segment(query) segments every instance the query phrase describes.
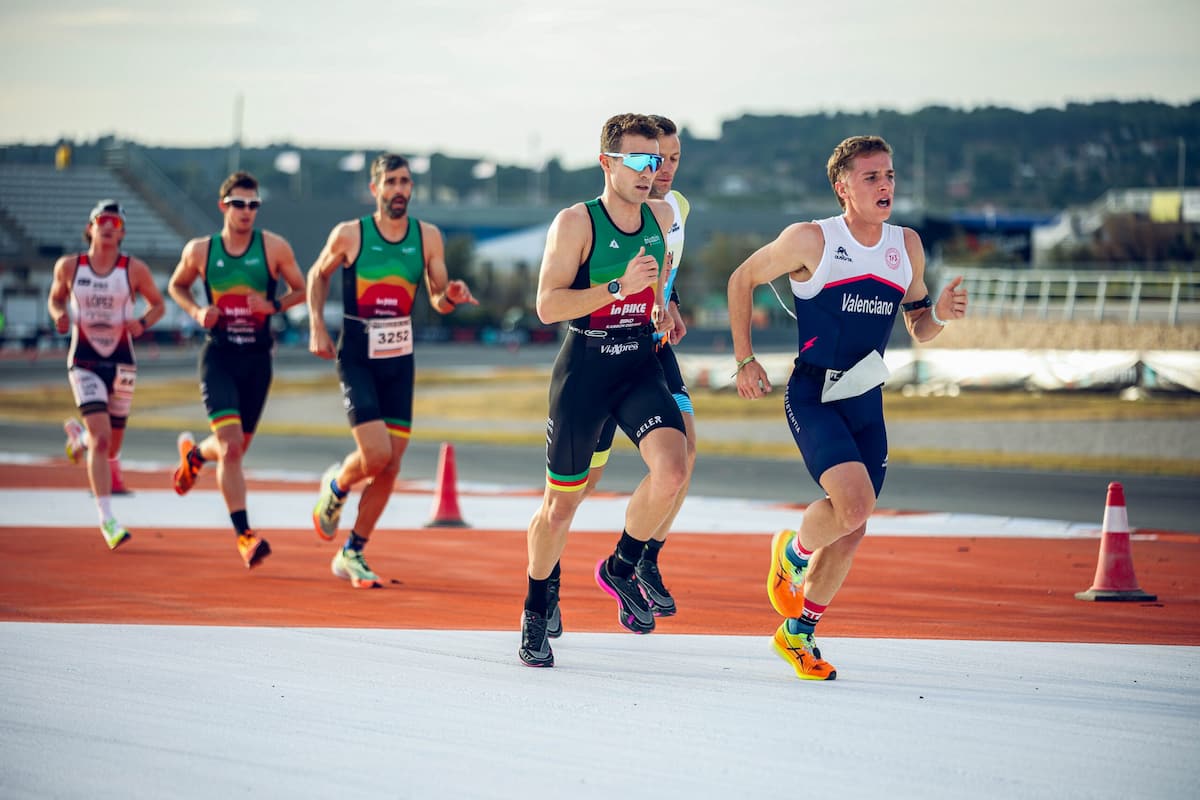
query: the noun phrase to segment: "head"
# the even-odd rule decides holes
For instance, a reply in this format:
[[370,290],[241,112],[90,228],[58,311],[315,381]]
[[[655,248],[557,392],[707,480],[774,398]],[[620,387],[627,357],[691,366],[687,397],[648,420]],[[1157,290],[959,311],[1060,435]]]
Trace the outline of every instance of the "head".
[[677,125],[668,118],[657,115],[650,115],[650,119],[654,122],[658,130],[657,140],[659,144],[659,152],[663,158],[663,162],[656,174],[651,192],[651,198],[664,198],[671,190],[681,155],[681,146]]
[[262,205],[258,181],[249,172],[239,171],[230,175],[220,186],[218,206],[224,218],[226,230],[237,233],[247,233],[253,230],[258,210]]
[[113,199],[105,199],[100,201],[94,206],[89,215],[89,220],[84,232],[84,238],[90,247],[94,240],[107,245],[118,246],[125,236],[125,214],[119,202]]
[[373,160],[370,170],[370,190],[377,202],[377,210],[381,217],[389,217],[393,219],[402,219],[407,213],[407,207],[413,193],[413,180],[408,160],[404,157],[393,153],[382,153]]
[[852,206],[861,213],[868,210],[884,212],[884,220],[890,214],[894,193],[895,174],[892,162],[892,147],[879,136],[854,136],[844,140],[835,148],[827,163],[827,172],[832,187],[843,210]]
[[607,186],[625,201],[639,203],[650,196],[655,174],[661,163],[658,141],[659,128],[650,117],[638,114],[620,114],[606,121],[602,130],[600,163],[605,173]]

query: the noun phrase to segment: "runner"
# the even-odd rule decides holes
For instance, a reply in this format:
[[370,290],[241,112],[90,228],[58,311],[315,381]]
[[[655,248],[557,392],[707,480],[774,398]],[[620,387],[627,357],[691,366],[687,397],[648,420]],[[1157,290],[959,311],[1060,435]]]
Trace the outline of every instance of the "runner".
[[612,416],[638,448],[650,471],[648,490],[630,501],[624,529],[613,555],[598,562],[594,577],[602,589],[616,600],[620,625],[637,634],[654,631],[655,620],[633,574],[647,541],[673,507],[686,478],[687,447],[683,418],[666,384],[654,348],[654,331],[670,334],[673,322],[663,307],[665,235],[673,220],[672,208],[665,201],[649,199],[655,173],[662,163],[656,123],[644,115],[625,114],[611,117],[603,127],[599,160],[605,183],[601,197],[560,211],[550,229],[539,278],[536,307],[542,323],[568,322],[568,332],[555,363],[550,387],[547,432],[547,480],[543,501],[528,527],[528,584],[518,656],[528,666],[551,667],[555,660],[547,638],[562,630],[558,599],[561,571],[559,560],[588,479],[590,462],[605,420]]
[[[118,460],[136,383],[136,364],[133,341],[164,315],[164,300],[146,263],[119,250],[125,234],[125,213],[117,200],[105,199],[92,208],[84,234],[88,251],[57,259],[48,300],[48,310],[58,333],[72,332],[68,360],[68,377],[83,422],[71,417],[64,424],[67,455],[76,462],[86,454],[89,481],[99,514],[101,531],[110,550],[131,539],[131,533],[117,522],[111,508],[114,475],[119,476]],[[135,315],[135,298],[140,295],[147,307],[140,316]]]
[[[262,204],[257,180],[247,172],[235,172],[220,185],[218,206],[225,220],[220,233],[188,241],[169,284],[169,293],[182,309],[208,332],[199,357],[200,389],[212,432],[197,444],[189,431],[178,435],[179,464],[174,473],[174,490],[181,496],[191,490],[204,463],[217,461],[217,479],[237,540],[237,548],[247,568],[256,567],[270,552],[270,544],[253,530],[248,517],[243,460],[259,423],[272,379],[273,340],[269,318],[304,300],[304,281],[290,244],[281,236],[255,227],[258,212]],[[203,282],[205,305],[197,304],[191,290],[197,279]],[[279,279],[286,284],[288,292],[277,298]]]
[[[362,553],[391,495],[411,433],[414,370],[412,310],[420,284],[424,280],[433,309],[446,315],[462,304],[478,304],[463,280],[448,280],[442,235],[435,225],[410,218],[407,210],[414,186],[407,159],[389,153],[378,156],[372,164],[370,189],[377,205],[375,214],[337,224],[308,276],[308,307],[310,319],[310,351],[323,359],[337,358],[337,369],[356,449],[341,462],[330,467],[322,477],[312,522],[319,537],[330,541],[336,537],[342,509],[349,491],[362,480],[367,482],[359,501],[357,515],[344,546],[336,552],[331,565],[332,573],[357,588],[380,588],[383,581],[367,564]],[[323,316],[332,276],[340,268],[342,281],[343,327],[335,350]]]
[[806,508],[799,531],[782,530],[773,537],[767,588],[772,606],[786,618],[774,634],[773,646],[803,680],[831,680],[838,674],[815,646],[814,629],[847,575],[884,481],[888,457],[881,388],[888,374],[882,358],[898,311],[904,309],[907,328],[917,342],[931,341],[949,321],[964,317],[968,295],[956,277],[932,303],[924,279],[925,255],[916,231],[888,224],[894,199],[895,179],[891,146],[877,136],[854,136],[837,145],[827,164],[828,177],[844,213],[824,220],[793,224],[740,265],[728,280],[728,300],[739,396],[754,400],[773,390],[765,371],[755,359],[751,342],[752,293],[755,287],[789,274],[799,335],[799,353],[785,393],[784,406],[789,427],[811,475],[827,494]]

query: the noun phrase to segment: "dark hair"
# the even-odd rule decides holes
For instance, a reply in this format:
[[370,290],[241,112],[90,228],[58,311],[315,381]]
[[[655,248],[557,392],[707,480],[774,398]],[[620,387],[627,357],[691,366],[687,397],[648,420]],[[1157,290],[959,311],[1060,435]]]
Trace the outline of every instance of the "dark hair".
[[381,177],[388,172],[402,168],[410,167],[408,160],[403,156],[393,153],[382,153],[372,161],[370,169],[371,183],[378,183]]
[[628,113],[611,116],[604,124],[601,137],[601,152],[616,152],[620,150],[622,138],[628,134],[642,136],[649,139],[657,139],[659,132],[659,127],[650,116],[639,114]]
[[219,200],[223,202],[232,190],[236,188],[252,190],[257,192],[259,187],[257,179],[250,173],[243,171],[236,171],[224,180],[219,189]]
[[[827,163],[827,171],[830,184],[836,193],[836,183],[840,181],[845,172],[849,170],[854,159],[861,156],[879,152],[884,152],[891,156],[893,152],[891,146],[881,137],[872,135],[847,137],[834,150]],[[844,210],[845,204],[842,198],[838,196],[839,203]]]
[[672,120],[664,116],[656,115],[649,115],[650,120],[658,127],[660,137],[661,136],[677,135],[678,131],[678,127]]

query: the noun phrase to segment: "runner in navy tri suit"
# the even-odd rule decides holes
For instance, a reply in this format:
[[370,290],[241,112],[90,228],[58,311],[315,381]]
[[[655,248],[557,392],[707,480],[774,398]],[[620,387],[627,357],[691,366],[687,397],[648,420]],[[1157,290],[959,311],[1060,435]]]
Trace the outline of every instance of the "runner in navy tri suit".
[[925,255],[916,231],[887,224],[894,200],[895,180],[891,147],[878,136],[855,136],[840,143],[828,161],[828,177],[844,213],[821,221],[794,224],[744,262],[728,280],[728,299],[738,392],[743,398],[757,399],[773,389],[764,369],[754,358],[750,339],[753,288],[788,274],[798,326],[798,356],[784,396],[787,422],[811,474],[827,495],[806,508],[798,532],[785,529],[774,536],[767,585],[771,605],[786,618],[774,635],[774,647],[802,679],[823,680],[835,678],[836,670],[822,659],[813,637],[815,625],[846,578],[884,480],[888,456],[881,387],[888,374],[882,358],[897,313],[904,310],[906,326],[914,339],[925,342],[937,335],[948,321],[964,317],[968,298],[959,276],[932,303],[924,279]]

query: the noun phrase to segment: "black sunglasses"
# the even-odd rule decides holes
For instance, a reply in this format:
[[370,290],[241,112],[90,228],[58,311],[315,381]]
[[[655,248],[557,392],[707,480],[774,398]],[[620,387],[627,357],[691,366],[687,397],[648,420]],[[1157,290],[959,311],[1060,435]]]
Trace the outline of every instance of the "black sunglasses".
[[222,201],[227,205],[229,205],[238,210],[242,210],[248,208],[251,210],[256,210],[260,208],[262,204],[261,199],[256,198],[250,199],[227,197]]

